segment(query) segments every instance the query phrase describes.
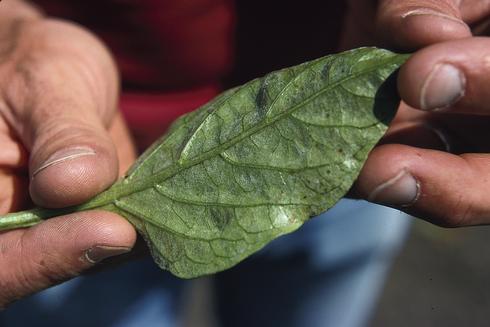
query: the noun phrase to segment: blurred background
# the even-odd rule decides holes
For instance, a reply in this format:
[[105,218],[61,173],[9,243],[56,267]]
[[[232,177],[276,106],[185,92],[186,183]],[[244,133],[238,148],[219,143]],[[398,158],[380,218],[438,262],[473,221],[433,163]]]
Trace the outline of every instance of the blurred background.
[[[453,229],[441,228],[416,219],[406,243],[401,252],[396,259],[387,280],[369,327],[414,327],[432,327],[436,326],[453,327],[469,326],[476,327],[485,327],[489,325],[488,311],[490,307],[490,258],[487,254],[488,242],[490,238],[490,227],[473,227]],[[218,325],[211,312],[210,291],[211,283],[210,279],[201,279],[194,287],[194,293],[189,298],[188,306],[190,313],[184,323],[184,327],[214,327]]]
[[453,229],[445,229],[417,220],[415,223],[405,246],[395,262],[386,284],[377,309],[371,324],[372,327],[383,326],[443,326],[447,327],[456,326],[489,326],[490,290],[489,280],[490,272],[490,258],[487,251],[490,234],[490,227],[473,227]]

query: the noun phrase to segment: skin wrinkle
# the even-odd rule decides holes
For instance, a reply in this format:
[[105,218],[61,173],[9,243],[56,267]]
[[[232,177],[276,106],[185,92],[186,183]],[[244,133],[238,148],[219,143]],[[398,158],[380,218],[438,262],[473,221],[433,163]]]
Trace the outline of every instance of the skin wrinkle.
[[[24,122],[25,112],[32,112],[37,96],[37,92],[29,92],[29,86],[33,84],[31,75],[22,62],[20,62],[16,65],[15,73],[18,78],[20,90],[16,90],[10,94],[6,97],[9,109],[9,115],[7,116],[9,124],[13,127],[21,139],[23,143],[27,148],[31,148],[33,136],[30,132],[30,130],[25,124],[21,123]],[[15,99],[11,98],[17,95]],[[26,94],[30,96],[22,96]],[[18,109],[22,107],[22,111]]]
[[459,195],[456,203],[453,208],[454,209],[450,211],[450,215],[445,216],[447,217],[442,217],[441,221],[446,222],[448,223],[444,223],[445,228],[446,227],[451,227],[466,226],[464,225],[463,225],[465,220],[466,220],[465,216],[468,214],[470,205],[466,206],[466,207],[463,214],[462,215],[458,215],[458,213],[462,210],[458,209],[461,207],[463,195]]
[[[59,259],[55,254],[48,251],[49,240],[53,235],[50,233],[36,233],[32,230],[27,230],[21,235],[19,244],[17,248],[20,252],[19,257],[32,259],[30,261],[26,260],[22,261],[23,266],[20,267],[20,281],[25,284],[22,288],[33,292],[45,288],[50,285],[55,285],[67,279],[67,276],[74,276],[78,275],[77,270],[69,262],[68,257],[63,266],[63,270],[59,272]],[[68,235],[74,233],[65,221],[55,233],[59,234],[63,231]],[[45,244],[40,248],[33,249],[28,246],[34,244]],[[39,252],[36,256],[29,255],[32,251]],[[25,273],[27,271],[35,273],[32,276]],[[77,240],[71,239],[69,240],[75,244]],[[33,282],[37,280],[37,284]],[[28,251],[26,254],[24,251]]]
[[[30,76],[28,71],[24,69],[22,62],[15,61],[11,66],[11,72],[7,73],[9,83],[1,88],[2,95],[0,104],[0,115],[4,120],[19,137],[27,134],[27,130],[21,122],[22,112],[24,110],[16,110],[13,108],[27,108],[32,107],[35,99],[33,95],[34,92],[31,92],[29,97],[21,96],[28,93],[29,88],[28,88]],[[30,138],[23,138],[22,141],[28,147],[30,146],[29,142],[25,142]]]
[[473,206],[471,202],[465,207],[465,209],[462,214],[456,222],[455,226],[461,226],[468,225],[468,223],[466,223],[472,219],[468,219],[468,217],[472,217],[471,213],[472,213]]
[[[24,61],[16,61],[14,65],[12,71],[9,75],[9,83],[1,89],[3,96],[1,100],[4,105],[0,106],[0,115],[21,140],[24,145],[28,148],[33,147],[30,141],[33,137],[26,125],[24,117],[31,117],[31,115],[26,115],[25,112],[31,112],[37,99],[36,96],[35,88],[28,87],[33,84],[31,74],[24,64]],[[29,96],[24,96],[25,94],[29,94]]]
[[[460,194],[457,202],[454,206],[450,216],[447,220],[450,221],[451,227],[466,226],[478,225],[483,223],[488,225],[488,221],[474,221],[476,216],[476,212],[481,211],[482,207],[481,206],[482,202],[469,201],[464,201],[463,198],[466,194]],[[479,176],[476,178],[481,179],[483,175],[486,183],[486,177],[485,177],[488,172],[488,165],[479,166],[479,161],[474,159],[474,153],[467,153],[460,156],[462,160],[466,166],[464,170],[474,172],[474,176],[475,175]],[[478,203],[480,203],[480,210],[475,210],[475,206],[478,207]],[[483,209],[484,212],[488,212],[488,210]]]
[[[21,260],[19,265],[17,269],[13,271],[14,277],[10,279],[12,284],[13,284],[17,287],[12,287],[12,289],[20,289],[29,293],[35,292],[39,287],[39,285],[34,285],[30,277],[27,272],[31,272],[29,262],[25,260]],[[25,253],[26,247],[25,249],[27,231],[24,231],[20,236],[17,246],[15,250],[18,251],[18,255],[14,257],[23,258],[31,258],[33,257]],[[21,295],[15,294],[19,292],[12,291],[14,296],[13,300],[19,299]],[[11,260],[13,255],[11,253]],[[18,286],[20,283],[20,287]]]
[[[433,222],[440,226],[453,228],[456,227],[467,226],[471,226],[479,223],[470,222],[474,219],[468,219],[468,214],[472,211],[473,205],[472,201],[464,200],[465,194],[458,193],[457,199],[452,200],[450,205],[447,209],[440,212],[435,216]],[[462,172],[474,172],[474,165],[472,164],[471,157],[472,154],[464,154],[458,157],[459,162],[465,166],[460,168]],[[480,176],[483,174],[477,174]],[[437,196],[441,196],[438,193]],[[450,196],[453,197],[452,193]]]
[[[103,119],[105,127],[109,126],[113,119],[117,102],[117,87],[119,79],[115,68],[109,55],[105,54],[103,47],[94,47],[88,50],[93,53],[89,56],[84,50],[84,55],[80,55],[81,49],[77,46],[61,49],[56,45],[44,47],[42,53],[49,54],[56,50],[62,50],[62,54],[59,60],[53,61],[51,54],[49,61],[40,60],[29,51],[36,45],[28,43],[21,52],[27,54],[16,60],[13,76],[19,77],[16,89],[8,85],[11,92],[7,92],[5,109],[11,113],[5,114],[19,135],[26,135],[26,130],[21,130],[21,122],[32,121],[34,110],[39,107],[39,94],[53,93],[48,89],[60,84],[64,90],[62,83],[64,79],[57,78],[51,73],[52,78],[46,79],[37,77],[45,71],[59,70],[68,77],[77,76],[76,82],[77,90],[81,89],[86,94],[81,98],[88,102],[83,108],[93,108]],[[60,22],[51,22],[53,23],[38,24],[40,29],[59,29]],[[34,134],[24,137],[23,141],[29,147],[33,144],[29,140],[34,138]],[[56,100],[56,104],[43,103],[44,107],[58,107],[59,98],[50,101]],[[18,114],[13,110],[7,110],[12,107],[23,108]],[[31,38],[36,36],[36,32],[27,31]],[[100,81],[108,79],[109,83],[100,86]],[[96,57],[101,59],[95,62],[86,57]],[[71,65],[64,64],[68,57]],[[79,98],[79,93],[72,96]],[[79,33],[85,38],[84,33]],[[25,93],[29,96],[21,96]],[[50,43],[49,38],[45,41]],[[66,96],[72,94],[67,92]],[[43,96],[43,101],[47,101]]]
[[27,160],[27,154],[25,150],[21,144],[19,144],[18,139],[9,129],[5,131],[0,131],[0,144],[2,144],[2,151],[0,151],[0,177],[3,170],[10,171],[12,170],[18,173],[22,172],[26,166]]
[[[74,140],[83,138],[85,140],[99,137],[103,129],[102,125],[98,127],[95,119],[81,119],[70,114],[67,115],[47,118],[44,123],[35,130],[35,135],[36,143],[41,144],[45,144],[50,140],[55,143],[58,141],[61,142],[61,138],[67,139],[68,138]],[[77,129],[72,131],[73,126],[77,126]]]
[[[37,63],[35,59],[25,59],[26,64],[22,70],[22,77],[25,82],[26,87],[29,91],[28,96],[24,97],[28,99],[32,103],[37,105],[25,105],[22,114],[19,118],[29,126],[35,126],[46,120],[46,116],[56,118],[60,115],[64,114],[63,108],[67,106],[75,107],[82,107],[80,101],[86,102],[84,107],[89,108],[95,108],[97,103],[96,99],[85,94],[78,94],[84,97],[80,100],[71,98],[71,94],[66,92],[61,80],[43,78],[44,68],[48,72],[57,72],[58,64],[47,63],[48,67],[41,62]],[[62,97],[51,90],[59,87],[62,91]],[[92,118],[92,121],[96,120],[91,111],[86,111],[87,117]],[[77,80],[76,86],[83,84],[84,81]],[[70,70],[67,75],[69,78],[73,74]],[[58,104],[61,102],[66,102],[63,107]],[[83,118],[76,112],[77,119]],[[69,110],[68,114],[74,115],[75,113]],[[30,138],[36,138],[36,135],[31,135]],[[48,111],[44,108],[52,108]],[[59,108],[55,112],[53,108]],[[63,71],[58,73],[64,73]]]
[[[97,53],[91,56],[81,55],[76,51],[73,52],[65,53],[60,60],[64,60],[68,55],[70,59],[70,67],[78,76],[83,85],[87,88],[87,99],[93,99],[93,103],[88,107],[95,108],[95,112],[99,113],[100,117],[104,117],[105,127],[109,126],[116,112],[112,98],[118,98],[114,95],[118,90],[105,90],[108,86],[100,82],[106,79],[102,75],[102,73],[105,69],[100,65],[89,60],[88,57],[94,56],[99,58],[101,55]],[[116,82],[109,84],[117,84]]]

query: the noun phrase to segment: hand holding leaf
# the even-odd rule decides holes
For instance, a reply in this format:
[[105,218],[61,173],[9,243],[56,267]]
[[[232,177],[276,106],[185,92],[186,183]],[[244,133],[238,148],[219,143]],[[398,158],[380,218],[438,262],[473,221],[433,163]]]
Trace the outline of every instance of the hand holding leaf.
[[12,214],[0,219],[0,225],[4,228],[25,227],[60,213],[96,209],[112,211],[128,219],[145,238],[156,262],[179,277],[190,278],[212,273],[231,267],[275,238],[298,228],[309,218],[330,208],[347,192],[356,178],[368,154],[384,133],[399,104],[394,81],[389,77],[408,57],[375,48],[362,48],[319,59],[272,73],[224,93],[208,104],[178,120],[166,135],[143,154],[123,179],[85,204],[60,210],[35,209],[27,212]]

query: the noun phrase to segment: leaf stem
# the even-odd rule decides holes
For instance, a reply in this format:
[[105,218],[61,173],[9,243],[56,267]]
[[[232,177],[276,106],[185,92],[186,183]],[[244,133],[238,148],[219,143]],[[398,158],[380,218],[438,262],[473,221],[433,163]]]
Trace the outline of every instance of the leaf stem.
[[74,211],[70,208],[54,209],[34,208],[34,209],[12,213],[7,214],[0,217],[0,231],[4,231],[9,230],[29,227],[38,224],[47,219],[72,212]]

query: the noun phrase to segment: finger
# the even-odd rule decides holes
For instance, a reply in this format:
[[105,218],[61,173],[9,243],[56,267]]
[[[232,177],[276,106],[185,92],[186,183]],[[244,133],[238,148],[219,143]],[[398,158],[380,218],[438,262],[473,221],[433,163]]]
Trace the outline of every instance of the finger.
[[10,127],[4,119],[0,119],[0,143],[2,146],[0,153],[0,168],[7,169],[23,170],[27,169],[28,163],[28,154],[16,135],[14,130]]
[[22,172],[6,169],[0,169],[0,188],[2,191],[0,194],[0,214],[5,214],[9,212],[18,211],[27,208],[31,204],[28,195],[25,191],[28,186],[28,177]]
[[11,231],[0,234],[0,249],[2,254],[0,258],[0,307],[5,305],[12,301],[43,289],[75,276],[106,258],[128,252],[133,246],[136,239],[135,231],[127,221],[112,213],[101,211],[87,211],[60,217],[54,218],[28,229]]
[[0,143],[2,147],[0,153],[0,168],[5,168],[21,170],[27,169],[28,153],[19,141],[14,138],[13,135],[4,134],[3,132],[0,132]]
[[490,82],[490,39],[481,37],[446,42],[430,46],[414,54],[401,69],[398,78],[398,84],[400,95],[405,102],[413,107],[425,110],[444,109],[449,109],[453,112],[462,112],[476,114],[485,114],[490,112],[490,93],[486,90]]
[[469,28],[462,20],[459,5],[460,1],[454,0],[417,0],[411,1],[381,0],[378,9],[376,24],[377,34],[382,45],[405,50],[413,50],[438,42],[463,38],[471,36],[471,32]]
[[105,189],[117,178],[118,170],[117,152],[106,128],[114,117],[117,99],[117,75],[113,64],[106,50],[86,32],[67,24],[52,21],[46,23],[40,22],[25,33],[36,39],[38,47],[27,52],[18,63],[7,88],[7,97],[10,107],[6,116],[30,152],[30,192],[34,202],[42,206],[61,207],[80,203]]
[[[416,110],[408,106],[403,102],[401,102],[396,114],[383,138],[380,140],[379,144],[401,144],[428,149],[434,149],[449,152],[453,152],[455,148],[455,143],[453,139],[449,134],[455,134],[454,130],[448,131],[447,124],[440,121],[441,115],[437,113],[432,113]],[[460,123],[460,116],[458,115],[457,123]],[[443,118],[449,118],[448,115],[444,115]]]
[[418,217],[443,226],[460,226],[490,223],[490,174],[487,169],[490,162],[490,156],[485,154],[467,154],[459,156],[440,151],[416,148],[404,145],[391,144],[378,147],[371,154],[363,169],[356,185],[356,189],[362,197],[374,202],[398,208]]
[[478,24],[487,19],[490,13],[490,0],[460,0],[459,8],[460,8],[462,18],[467,24],[471,25]]
[[449,142],[448,138],[444,132],[436,125],[429,122],[419,122],[415,121],[413,122],[407,122],[398,124],[391,126],[389,130],[381,140],[380,139],[379,145],[386,144],[402,144],[427,149],[434,149],[448,152],[452,150],[453,146]]

